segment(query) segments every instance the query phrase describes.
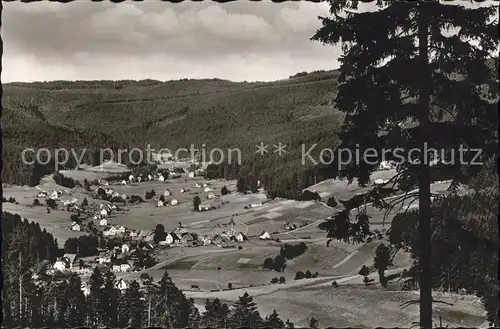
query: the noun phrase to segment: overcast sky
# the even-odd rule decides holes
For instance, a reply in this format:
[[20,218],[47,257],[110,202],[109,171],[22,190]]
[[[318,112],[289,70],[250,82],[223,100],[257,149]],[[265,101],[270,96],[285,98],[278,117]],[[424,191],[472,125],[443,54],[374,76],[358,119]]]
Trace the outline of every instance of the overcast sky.
[[44,1],[36,3],[4,2],[2,32],[4,45],[2,82],[29,81],[95,79],[151,79],[166,80],[184,78],[221,78],[236,81],[266,81],[284,78],[301,71],[338,68],[339,48],[324,45],[308,40],[320,26],[317,15],[327,15],[328,7],[326,3],[296,2],[280,3],[239,1],[223,4],[207,1],[200,3],[187,1],[179,4],[156,1],[152,2],[94,3],[81,1],[65,4]]

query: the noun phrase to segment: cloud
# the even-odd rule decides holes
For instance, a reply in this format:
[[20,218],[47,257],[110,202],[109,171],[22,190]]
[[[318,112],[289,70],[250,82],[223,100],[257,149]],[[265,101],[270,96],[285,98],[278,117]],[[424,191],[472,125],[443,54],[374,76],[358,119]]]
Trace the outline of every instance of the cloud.
[[[291,2],[278,3],[264,2],[235,2],[224,4],[186,2],[179,4],[157,2],[89,3],[76,1],[72,3],[42,2],[27,4],[16,2],[4,3],[2,34],[4,46],[2,81],[68,79],[79,79],[148,78],[165,79],[208,76],[243,80],[270,80],[282,78],[307,69],[330,69],[335,66],[338,50],[333,47],[325,47],[309,40],[319,26],[318,15],[324,15],[328,8],[325,3]],[[9,68],[20,65],[23,69]]]

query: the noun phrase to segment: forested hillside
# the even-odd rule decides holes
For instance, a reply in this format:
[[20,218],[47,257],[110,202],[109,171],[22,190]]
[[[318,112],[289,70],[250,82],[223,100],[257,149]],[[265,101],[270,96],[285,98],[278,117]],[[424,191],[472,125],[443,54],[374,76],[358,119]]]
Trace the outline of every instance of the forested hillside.
[[[244,159],[275,177],[277,172],[282,176],[306,170],[306,166],[301,165],[301,146],[304,142],[308,149],[314,143],[331,147],[337,145],[336,132],[342,121],[342,116],[334,111],[331,101],[334,95],[338,74],[334,71],[322,71],[311,73],[300,73],[285,80],[267,83],[239,83],[216,79],[204,80],[184,80],[161,82],[152,80],[134,81],[63,81],[4,84],[4,110],[2,119],[4,132],[4,160],[5,167],[2,178],[5,183],[25,184],[36,183],[36,179],[30,179],[33,169],[20,163],[20,152],[27,147],[39,148],[46,147],[50,148],[67,147],[96,149],[110,147],[132,148],[137,147],[145,149],[149,143],[155,150],[164,147],[174,150],[178,148],[191,146],[209,148],[240,148]],[[269,155],[255,156],[256,144],[262,142],[269,144]],[[287,154],[280,156],[273,154],[273,144],[285,143]],[[96,159],[89,155],[88,161]]]

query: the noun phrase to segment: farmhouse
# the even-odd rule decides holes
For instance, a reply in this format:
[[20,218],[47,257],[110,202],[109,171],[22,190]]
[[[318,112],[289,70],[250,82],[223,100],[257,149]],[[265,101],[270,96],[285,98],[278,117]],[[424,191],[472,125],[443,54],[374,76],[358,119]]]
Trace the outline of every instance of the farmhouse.
[[121,247],[121,252],[124,253],[128,253],[130,250],[130,248],[128,244],[123,244]]
[[286,222],[285,225],[285,229],[289,230],[293,230],[297,228],[297,226],[292,222]]
[[196,186],[195,184],[196,188],[200,188],[203,186],[201,184],[197,183],[196,182]]
[[83,291],[84,296],[86,296],[90,295],[90,287],[87,283],[83,282],[82,281],[81,287],[82,293]]
[[120,266],[120,271],[123,272],[127,272],[131,270],[132,269],[132,265],[129,263],[122,263]]
[[199,239],[202,245],[206,246],[211,244],[212,242],[211,238],[207,235],[204,236]]
[[188,173],[188,177],[190,178],[194,178],[195,177],[195,173],[191,171],[191,172]]
[[380,179],[376,179],[374,182],[374,184],[378,185],[386,183],[385,182],[384,180],[379,178]]
[[104,255],[99,256],[98,260],[99,264],[106,264],[111,262],[111,260],[110,256],[106,255],[102,254]]
[[135,177],[132,175],[129,176],[129,181],[131,182],[135,181]]
[[108,210],[106,209],[102,209],[100,213],[101,216],[103,217],[107,217],[108,215]]
[[54,190],[50,195],[50,196],[49,198],[54,200],[58,199],[59,193],[58,195],[57,191]]
[[47,195],[47,192],[39,192],[36,196],[40,198],[44,198],[47,197],[48,193]]
[[169,197],[171,194],[170,190],[166,189],[163,194],[165,198],[166,197]]
[[267,240],[271,239],[271,237],[267,231],[264,231],[259,235],[259,239],[263,240]]
[[138,178],[137,176],[137,182],[141,182],[142,178],[140,175]]
[[208,199],[212,199],[216,197],[215,196],[214,193],[210,192],[211,193],[208,193],[207,197]]
[[206,211],[211,210],[211,205],[206,205],[200,204],[198,207],[199,211]]
[[176,199],[172,199],[170,202],[171,205],[174,206],[178,204],[178,201]]
[[213,189],[209,187],[205,187],[204,192],[209,192],[213,191]]
[[117,234],[124,234],[125,232],[125,227],[121,225],[117,227],[116,230]]
[[185,234],[189,233],[182,225],[179,221],[178,227],[171,232],[171,233],[176,235],[177,237],[181,237]]
[[81,226],[78,223],[74,222],[73,222],[71,226],[71,230],[75,231],[79,231],[81,230]]
[[387,161],[382,161],[379,165],[379,169],[382,170],[388,170],[392,169],[392,165]]
[[174,235],[170,233],[165,237],[165,244],[169,245],[173,243],[175,241],[174,237],[175,233]]
[[262,203],[260,202],[258,203],[251,203],[250,206],[252,208],[258,207],[262,206]]
[[129,232],[129,237],[134,238],[136,238],[138,236],[137,232],[136,232],[132,230],[132,231]]
[[105,236],[113,236],[117,234],[117,231],[115,227],[113,226],[111,226],[108,230],[104,231],[103,234]]
[[162,182],[165,180],[164,176],[160,174],[158,177],[158,179],[161,183]]
[[62,260],[58,260],[54,263],[53,267],[55,271],[64,271],[66,268],[66,262],[65,262]]
[[159,200],[158,199],[157,206],[158,207],[163,207],[164,206],[163,201]]
[[120,272],[120,265],[112,265],[112,267],[111,271],[117,273],[115,272]]
[[241,242],[245,241],[246,240],[247,240],[246,236],[242,233],[240,232],[238,233],[234,236],[236,240],[236,241]]
[[128,288],[128,284],[122,279],[121,279],[116,283],[115,287],[121,291],[123,291],[127,289]]
[[100,226],[107,226],[108,224],[107,220],[104,218],[102,218],[99,223]]
[[124,180],[122,180],[121,184],[123,185],[127,185],[127,182]]

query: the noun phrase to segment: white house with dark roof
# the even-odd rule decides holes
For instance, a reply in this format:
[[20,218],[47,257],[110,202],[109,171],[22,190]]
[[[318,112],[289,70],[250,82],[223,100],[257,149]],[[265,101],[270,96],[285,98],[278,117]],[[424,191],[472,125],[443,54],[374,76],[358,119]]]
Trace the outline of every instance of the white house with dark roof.
[[264,231],[259,235],[259,239],[263,240],[267,240],[271,239],[271,238],[270,234],[266,231]]

